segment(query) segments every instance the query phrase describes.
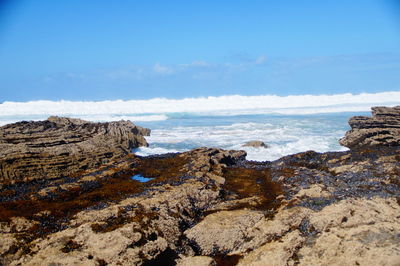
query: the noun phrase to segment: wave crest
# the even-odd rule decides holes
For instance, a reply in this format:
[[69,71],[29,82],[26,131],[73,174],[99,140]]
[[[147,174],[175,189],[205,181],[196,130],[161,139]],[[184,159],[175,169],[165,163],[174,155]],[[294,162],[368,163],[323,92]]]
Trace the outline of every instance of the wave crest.
[[349,93],[332,95],[298,95],[282,96],[270,95],[250,96],[234,95],[214,97],[174,99],[158,98],[146,100],[141,100],[87,101],[50,101],[44,100],[24,102],[14,102],[6,101],[0,105],[0,116],[31,115],[95,115],[106,114],[110,115],[115,114],[159,114],[185,112],[192,113],[210,112],[213,114],[261,114],[270,113],[293,114],[307,114],[327,112],[368,111],[371,106],[380,104],[391,105],[399,104],[400,100],[400,92],[391,91],[393,92],[369,93],[365,93],[353,95]]

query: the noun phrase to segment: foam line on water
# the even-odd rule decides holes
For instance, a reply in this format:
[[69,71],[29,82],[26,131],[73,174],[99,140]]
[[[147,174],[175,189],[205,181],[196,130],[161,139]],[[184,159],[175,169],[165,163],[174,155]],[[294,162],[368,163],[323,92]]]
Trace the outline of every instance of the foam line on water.
[[348,93],[344,94],[328,95],[298,95],[282,96],[270,95],[250,96],[234,95],[214,97],[195,98],[173,99],[157,98],[146,100],[135,100],[91,101],[47,101],[47,100],[23,102],[14,102],[6,101],[0,105],[0,116],[27,115],[87,115],[110,114],[158,114],[187,112],[191,113],[202,112],[211,112],[215,114],[226,114],[226,112],[234,110],[249,114],[264,113],[299,114],[307,114],[329,112],[364,111],[369,111],[370,107],[376,105],[393,105],[400,104],[400,92],[394,91],[390,92],[352,94]]
[[[74,118],[80,118],[88,121],[97,122],[107,122],[125,120],[129,120],[133,122],[146,122],[163,121],[168,119],[168,116],[163,114],[157,115],[110,115],[106,114],[94,115],[77,115],[75,114],[68,116]],[[12,120],[8,115],[5,119],[0,116],[0,126],[24,120],[38,121],[47,119],[48,115],[40,115],[35,117],[27,116],[26,117],[19,115],[20,116],[15,116]]]
[[185,151],[186,150],[168,149],[156,147],[155,148],[149,147],[140,147],[138,148],[133,150],[134,153],[140,156],[145,156],[157,154],[173,153]]

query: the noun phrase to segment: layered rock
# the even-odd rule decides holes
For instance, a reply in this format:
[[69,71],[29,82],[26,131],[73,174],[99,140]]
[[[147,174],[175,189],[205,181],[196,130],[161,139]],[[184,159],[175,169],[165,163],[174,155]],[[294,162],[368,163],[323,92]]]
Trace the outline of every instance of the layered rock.
[[349,148],[354,149],[370,146],[400,146],[400,105],[395,107],[372,107],[372,117],[358,116],[352,117],[349,121],[349,125],[351,126],[351,130],[346,133],[345,137],[340,140],[340,144]]
[[[168,264],[178,258],[178,248],[185,254],[194,254],[189,244],[183,237],[183,231],[191,227],[201,219],[204,211],[222,201],[224,197],[220,194],[223,184],[222,169],[230,165],[234,165],[246,155],[244,151],[226,151],[218,149],[201,148],[186,153],[144,158],[129,156],[109,168],[74,178],[73,182],[63,179],[53,180],[44,187],[38,188],[33,184],[20,184],[9,186],[0,192],[0,230],[2,237],[0,244],[0,262],[4,264],[17,265],[39,265],[57,263],[68,265],[82,264],[87,265],[111,264],[134,265],[149,261],[161,261]],[[138,173],[144,176],[151,176],[155,179],[144,184],[131,179],[131,176]],[[56,187],[51,192],[43,191],[46,187]]]
[[[256,163],[243,160],[246,152],[204,148],[200,148],[185,153],[146,157],[127,156],[110,167],[77,177],[72,180],[58,179],[39,187],[35,184],[18,184],[7,187],[0,191],[0,230],[2,237],[0,244],[0,256],[4,265],[37,265],[56,263],[63,265],[81,264],[90,265],[143,265],[166,265],[200,263],[207,265],[269,265],[341,265],[345,264],[364,265],[396,265],[400,260],[399,244],[400,208],[398,201],[400,197],[400,149],[384,148],[355,151],[324,153],[308,152],[287,156],[273,162]],[[129,179],[136,174],[154,178],[145,184]]]
[[[400,147],[380,145],[361,147],[347,151],[320,153],[309,151],[284,157],[272,162],[259,162],[245,161],[245,151],[229,151],[212,148],[200,148],[181,153],[144,157],[129,154],[99,168],[66,178],[57,178],[41,182],[30,182],[6,185],[0,189],[0,264],[9,265],[188,265],[400,265],[400,259],[400,204]],[[144,184],[130,178],[137,174],[153,179]]]
[[69,176],[80,171],[94,168],[128,154],[133,147],[146,146],[147,142],[143,136],[149,135],[150,130],[135,125],[129,121],[124,121],[105,123],[94,123],[78,119],[59,117],[51,117],[47,120],[35,122],[20,122],[0,127],[0,183],[8,183],[56,178],[63,176]]

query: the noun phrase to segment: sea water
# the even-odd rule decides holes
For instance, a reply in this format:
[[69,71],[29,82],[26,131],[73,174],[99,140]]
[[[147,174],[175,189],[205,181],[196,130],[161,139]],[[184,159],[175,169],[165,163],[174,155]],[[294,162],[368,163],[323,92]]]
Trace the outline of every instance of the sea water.
[[[349,128],[347,121],[352,115],[367,115],[367,113],[345,113],[302,115],[276,115],[272,114],[258,115],[212,116],[193,115],[187,114],[175,115],[166,120],[137,123],[152,130],[151,135],[145,139],[150,143],[149,147],[141,147],[134,150],[138,155],[145,155],[186,151],[198,147],[216,147],[226,149],[243,150],[247,151],[247,159],[261,161],[278,159],[282,156],[309,150],[314,150],[319,152],[343,150],[347,149],[339,145],[338,141]],[[242,145],[251,140],[263,141],[268,147],[246,147]]]
[[[107,121],[130,120],[136,124],[151,129],[151,136],[145,137],[150,147],[140,147],[133,151],[139,155],[147,155],[186,151],[198,147],[216,147],[226,149],[245,150],[247,154],[247,159],[260,161],[274,160],[286,155],[311,150],[319,152],[347,150],[338,143],[349,128],[348,123],[349,118],[356,115],[370,115],[370,107],[378,105],[394,106],[400,104],[400,92],[387,92],[383,93],[354,95],[350,94],[288,96],[282,97],[270,95],[258,96],[242,96],[238,95],[202,98],[176,99],[162,99],[90,102],[56,101],[6,102],[0,104],[0,125],[23,120],[42,120],[51,115],[56,115],[80,118],[91,121]],[[244,147],[243,143],[255,140],[262,141],[269,147]]]
[[134,180],[138,181],[142,183],[144,183],[152,180],[155,178],[149,178],[145,177],[140,174],[137,174],[133,176],[132,175],[131,179]]

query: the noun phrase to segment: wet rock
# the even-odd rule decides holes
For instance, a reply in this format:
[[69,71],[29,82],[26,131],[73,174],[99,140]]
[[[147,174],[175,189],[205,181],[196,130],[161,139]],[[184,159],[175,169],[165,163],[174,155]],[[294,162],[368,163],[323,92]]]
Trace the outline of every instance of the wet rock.
[[[304,265],[398,265],[400,260],[399,244],[400,216],[400,147],[387,145],[362,147],[348,151],[320,153],[309,151],[287,156],[272,162],[259,162],[245,161],[245,151],[230,151],[213,148],[199,148],[187,152],[143,157],[128,154],[100,167],[90,168],[69,178],[38,179],[27,183],[5,184],[0,190],[0,264],[5,265],[174,265]],[[59,123],[66,125],[84,126],[86,122],[63,119]],[[154,179],[143,184],[130,178],[137,174]]]
[[[13,223],[7,222],[7,212],[12,211],[13,216],[20,216],[32,219],[30,225],[37,224],[33,227],[21,232],[26,240],[18,240],[18,235],[12,235],[2,248],[3,264],[22,264],[27,265],[60,263],[64,265],[79,264],[90,264],[99,260],[105,263],[129,265],[147,262],[156,264],[162,260],[173,261],[178,258],[176,248],[180,246],[189,252],[191,248],[181,243],[183,232],[197,223],[202,217],[205,210],[221,201],[220,188],[221,170],[229,164],[235,164],[245,156],[245,152],[227,151],[219,149],[203,148],[184,153],[144,158],[129,157],[114,165],[115,171],[111,168],[86,174],[96,179],[100,186],[88,186],[85,191],[86,175],[74,179],[75,183],[81,184],[78,189],[75,185],[61,186],[71,191],[56,190],[54,196],[38,201],[34,195],[31,200],[22,200],[22,204],[31,208],[15,208],[12,202],[0,202],[0,225],[3,225],[2,232],[10,232]],[[137,171],[145,176],[151,175],[155,179],[145,183],[138,182],[129,178]],[[15,255],[8,252],[12,245],[18,246]],[[26,246],[30,247],[28,254],[22,254],[19,250]],[[59,181],[55,180],[46,185],[53,187]],[[41,194],[44,190],[40,189],[33,193]],[[191,175],[197,173],[197,177]]]
[[348,121],[352,129],[346,133],[345,137],[340,140],[340,144],[349,148],[353,149],[372,146],[400,146],[400,106],[394,107],[372,107],[372,117],[358,116],[353,117]]
[[257,148],[261,147],[264,148],[268,148],[268,145],[261,141],[249,141],[245,143],[241,146],[244,147],[253,147]]
[[[23,265],[59,263],[63,265],[74,264],[161,264],[183,263],[211,265],[229,262],[241,265],[323,265],[349,262],[362,265],[379,263],[385,265],[396,264],[399,254],[397,247],[400,243],[398,239],[400,206],[397,199],[400,195],[400,189],[395,178],[400,172],[400,149],[392,148],[326,153],[306,152],[288,156],[273,162],[254,163],[244,160],[245,153],[241,151],[228,151],[210,148],[200,148],[184,153],[145,157],[127,157],[109,168],[84,175],[65,185],[56,180],[45,183],[45,187],[56,188],[54,196],[38,203],[40,213],[34,215],[14,212],[22,218],[0,221],[0,230],[5,239],[0,246],[3,265]],[[1,217],[14,208],[6,201],[14,200],[16,196],[0,198]],[[146,183],[142,183],[129,179],[135,173],[156,178]],[[43,188],[35,191],[23,186],[20,191],[30,191],[31,195],[43,193]],[[48,202],[55,201],[57,209],[45,209]],[[269,194],[278,199],[275,204],[269,204]],[[273,182],[282,182],[279,190],[273,187]],[[63,196],[62,205],[57,205],[57,197]],[[94,198],[87,205],[83,205],[89,196]],[[1,190],[0,195],[11,194],[8,190]],[[75,183],[86,189],[78,191]],[[25,203],[35,207],[35,201]],[[83,184],[97,182],[96,186]],[[346,167],[353,164],[358,167]]]
[[62,117],[49,117],[49,120],[34,122],[20,122],[0,127],[0,183],[9,183],[56,178],[70,175],[98,167],[105,163],[115,160],[129,153],[131,149],[140,146],[148,146],[144,136],[149,135],[150,130],[136,126],[131,121],[124,121],[104,123],[94,123],[82,120]]

